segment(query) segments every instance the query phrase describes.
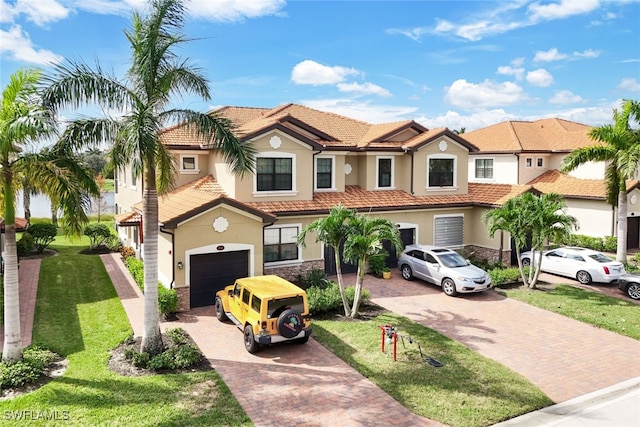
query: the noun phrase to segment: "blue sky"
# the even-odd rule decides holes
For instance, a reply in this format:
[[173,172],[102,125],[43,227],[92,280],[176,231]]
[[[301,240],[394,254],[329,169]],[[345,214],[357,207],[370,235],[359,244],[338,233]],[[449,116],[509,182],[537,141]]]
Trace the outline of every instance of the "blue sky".
[[[185,34],[195,39],[179,51],[202,69],[211,84],[213,99],[208,102],[189,97],[179,101],[184,106],[203,111],[226,105],[257,107],[272,107],[286,103],[297,103],[375,123],[413,119],[430,128],[441,127],[472,130],[507,120],[533,120],[545,117],[559,117],[590,125],[610,122],[612,109],[618,107],[621,99],[640,99],[640,0],[467,1],[363,1],[191,0]],[[132,9],[144,7],[144,0],[0,0],[0,82],[4,88],[11,73],[23,66],[47,67],[48,63],[71,59],[101,66],[123,77],[128,65],[129,51],[123,30],[129,26]]]

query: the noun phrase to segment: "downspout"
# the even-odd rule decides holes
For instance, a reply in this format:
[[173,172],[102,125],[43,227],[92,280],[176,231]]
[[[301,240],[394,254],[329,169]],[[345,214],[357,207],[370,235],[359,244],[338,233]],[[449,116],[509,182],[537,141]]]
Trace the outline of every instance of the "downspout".
[[174,289],[175,277],[175,234],[167,231],[162,228],[164,227],[160,227],[159,229],[161,233],[167,234],[171,236],[171,244],[172,250],[171,248],[172,262],[172,279],[170,285],[170,289]]

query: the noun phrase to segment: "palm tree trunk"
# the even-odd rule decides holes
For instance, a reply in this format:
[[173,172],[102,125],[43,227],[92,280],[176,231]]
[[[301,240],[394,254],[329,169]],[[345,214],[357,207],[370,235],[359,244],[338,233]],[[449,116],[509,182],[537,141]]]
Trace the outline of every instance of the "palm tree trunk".
[[31,197],[30,199],[31,194],[31,190],[28,184],[25,181],[25,185],[23,187],[23,198],[24,216],[27,221],[27,223],[29,222],[31,217],[30,205]]
[[340,257],[339,248],[334,248],[335,259],[336,265],[336,272],[340,294],[342,299],[345,316],[349,316],[350,310],[349,303],[346,294],[341,268],[341,261]]
[[355,286],[355,291],[354,302],[351,311],[350,318],[357,318],[360,303],[362,287],[363,280],[366,273],[366,264],[367,266],[366,260],[360,260],[358,264],[357,278]]
[[141,347],[141,351],[153,355],[159,354],[164,350],[160,328],[158,306],[158,196],[156,188],[155,172],[152,164],[148,169],[143,198],[143,226],[145,242],[143,247],[144,275],[144,328]]
[[627,263],[627,201],[626,186],[622,186],[618,196],[618,209],[617,232],[617,243],[616,260],[623,263]]
[[4,184],[5,210],[5,250],[3,255],[5,264],[4,279],[4,343],[2,355],[2,361],[13,362],[21,359],[22,355],[21,340],[18,264],[16,239],[15,222],[15,205],[10,168],[5,167],[3,175]]

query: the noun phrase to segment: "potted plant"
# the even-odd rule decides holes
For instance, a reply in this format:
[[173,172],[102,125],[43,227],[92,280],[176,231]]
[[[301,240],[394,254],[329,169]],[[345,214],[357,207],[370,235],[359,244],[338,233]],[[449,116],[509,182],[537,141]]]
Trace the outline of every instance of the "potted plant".
[[382,270],[382,277],[385,279],[390,279],[391,277],[391,271],[389,267],[385,266]]

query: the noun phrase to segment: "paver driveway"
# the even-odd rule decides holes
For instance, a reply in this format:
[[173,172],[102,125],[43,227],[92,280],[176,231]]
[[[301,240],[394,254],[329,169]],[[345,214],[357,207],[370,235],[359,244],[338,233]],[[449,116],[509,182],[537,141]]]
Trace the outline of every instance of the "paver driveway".
[[[396,313],[404,315],[461,343],[483,355],[499,362],[527,378],[557,403],[640,376],[640,364],[630,361],[633,355],[640,355],[640,341],[590,326],[581,322],[504,297],[492,290],[478,294],[470,294],[452,298],[443,294],[439,287],[418,280],[406,281],[401,278],[397,269],[390,281],[367,276],[364,286],[370,290],[372,301]],[[347,284],[355,280],[346,279]]]

